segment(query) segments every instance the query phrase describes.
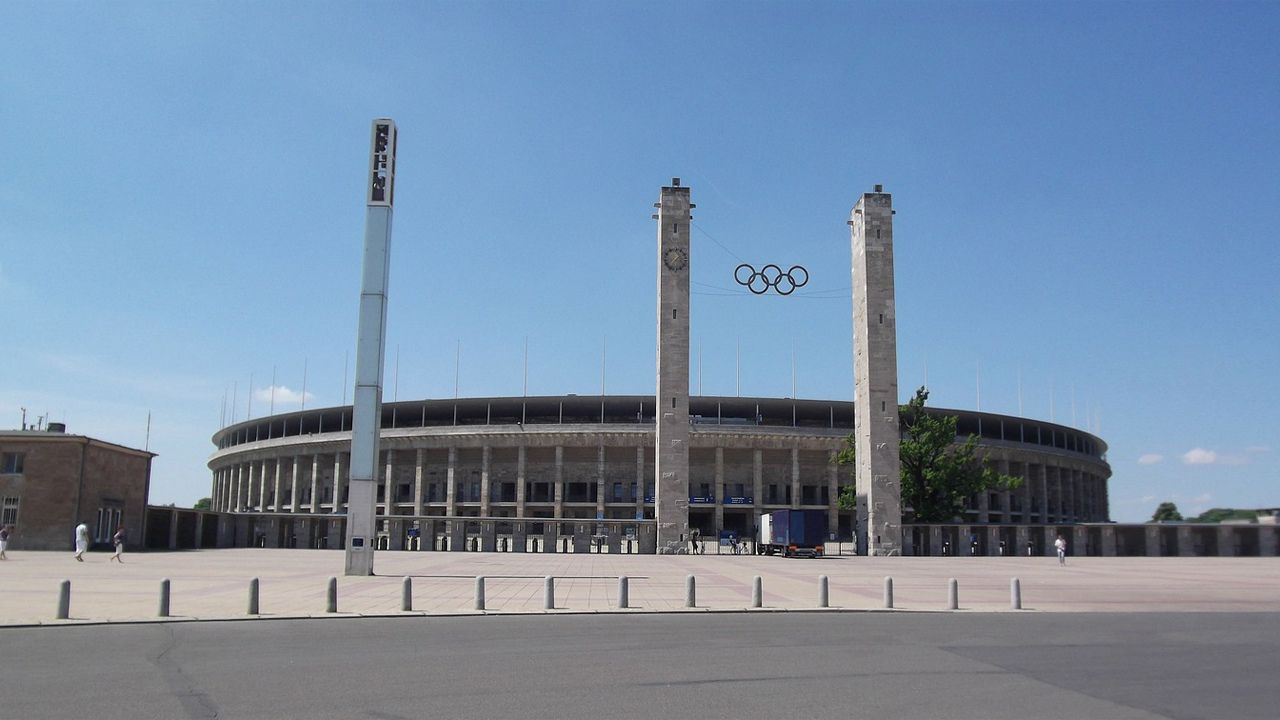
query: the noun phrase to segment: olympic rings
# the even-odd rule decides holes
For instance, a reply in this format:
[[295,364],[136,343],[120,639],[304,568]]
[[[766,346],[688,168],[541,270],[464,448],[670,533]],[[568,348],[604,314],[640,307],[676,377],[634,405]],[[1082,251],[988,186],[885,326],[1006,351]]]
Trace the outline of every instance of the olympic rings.
[[[748,288],[753,294],[762,295],[772,288],[780,295],[789,295],[797,289],[806,285],[809,279],[809,272],[802,266],[794,265],[784,272],[777,264],[767,264],[757,272],[751,264],[743,263],[734,270],[735,282]],[[748,270],[748,275],[744,277],[740,272],[744,269]],[[795,275],[796,270],[803,275],[802,280]]]

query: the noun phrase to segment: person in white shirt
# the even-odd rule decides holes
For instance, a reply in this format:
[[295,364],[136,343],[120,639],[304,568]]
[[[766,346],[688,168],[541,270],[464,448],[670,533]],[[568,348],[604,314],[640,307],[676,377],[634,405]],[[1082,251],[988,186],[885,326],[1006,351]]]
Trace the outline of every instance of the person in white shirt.
[[74,556],[77,561],[83,562],[83,554],[87,551],[89,543],[89,531],[86,523],[82,522],[75,529],[76,536],[75,541],[76,550]]
[[1054,543],[1057,553],[1058,560],[1060,565],[1065,565],[1065,554],[1067,546],[1067,543],[1065,539],[1062,535],[1058,535]]

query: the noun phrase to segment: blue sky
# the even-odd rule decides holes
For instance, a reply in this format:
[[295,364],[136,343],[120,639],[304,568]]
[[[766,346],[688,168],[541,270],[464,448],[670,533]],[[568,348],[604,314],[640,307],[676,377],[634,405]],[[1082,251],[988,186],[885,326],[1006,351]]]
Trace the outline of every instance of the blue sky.
[[[142,447],[151,412],[152,502],[188,504],[208,493],[210,440],[234,388],[237,414],[264,414],[275,368],[276,410],[296,409],[305,373],[309,408],[342,402],[344,355],[354,347],[369,120],[390,115],[401,128],[386,371],[388,398],[452,397],[457,353],[461,396],[521,394],[524,341],[529,340],[529,394],[599,393],[602,350],[607,392],[650,393],[654,385],[655,228],[649,217],[660,186],[679,175],[697,203],[692,250],[695,393],[734,395],[739,343],[742,395],[790,396],[793,352],[799,397],[852,398],[848,212],[875,182],[895,195],[900,384],[904,398],[928,376],[934,406],[978,407],[1000,412],[1054,420],[1097,432],[1110,444],[1112,517],[1142,521],[1165,499],[1187,510],[1280,505],[1280,433],[1277,429],[1280,187],[1280,5],[1259,3],[700,3],[696,2],[240,3],[0,3],[0,320],[6,331],[0,370],[0,427],[18,427],[21,407],[109,441]],[[753,297],[733,284],[732,269],[740,262],[806,265],[812,281],[790,298]]]

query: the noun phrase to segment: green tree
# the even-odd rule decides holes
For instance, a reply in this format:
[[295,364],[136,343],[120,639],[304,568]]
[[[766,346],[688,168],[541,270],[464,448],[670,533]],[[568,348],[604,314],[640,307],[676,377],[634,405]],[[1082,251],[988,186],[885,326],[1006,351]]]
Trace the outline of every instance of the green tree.
[[1212,508],[1193,518],[1188,518],[1186,522],[1207,523],[1220,523],[1229,520],[1257,522],[1257,510],[1247,510],[1227,508]]
[[[978,437],[972,434],[961,444],[956,445],[958,417],[952,416],[933,416],[924,410],[929,393],[921,386],[908,404],[899,408],[901,425],[904,431],[900,446],[900,469],[901,499],[904,510],[910,509],[915,522],[948,522],[963,513],[968,498],[982,492],[1018,488],[1022,479],[999,474],[986,459],[977,455]],[[851,434],[846,440],[846,446],[833,459],[840,465],[849,465],[855,461],[854,438]],[[846,510],[853,509],[855,500],[853,487],[845,487],[837,501],[838,507]]]
[[1155,511],[1150,522],[1159,522],[1182,521],[1184,518],[1178,510],[1176,504],[1172,502],[1162,502]]
[[198,499],[194,505],[194,509],[201,510],[207,510],[211,509],[212,505],[211,498],[205,496],[205,498]]

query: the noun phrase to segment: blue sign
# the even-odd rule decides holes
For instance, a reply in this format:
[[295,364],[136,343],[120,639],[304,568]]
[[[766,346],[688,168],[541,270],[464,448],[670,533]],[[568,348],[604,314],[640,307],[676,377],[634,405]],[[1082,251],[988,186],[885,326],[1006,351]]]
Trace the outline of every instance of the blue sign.
[[732,496],[725,499],[725,504],[753,504],[754,498],[751,496]]
[[715,497],[699,497],[691,496],[688,501],[692,504],[715,504]]

